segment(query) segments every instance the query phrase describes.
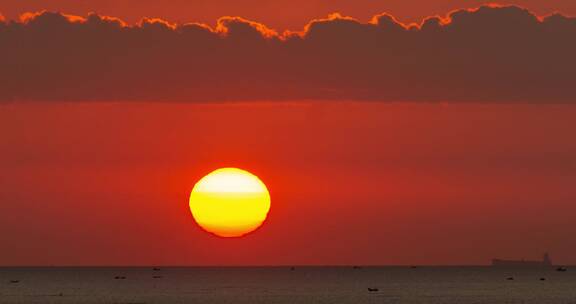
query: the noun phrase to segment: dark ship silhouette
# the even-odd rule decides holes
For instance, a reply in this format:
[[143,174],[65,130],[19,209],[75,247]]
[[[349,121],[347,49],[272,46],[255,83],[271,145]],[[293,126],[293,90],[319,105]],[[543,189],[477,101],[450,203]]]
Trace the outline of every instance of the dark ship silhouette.
[[518,267],[541,267],[552,266],[552,262],[548,253],[545,253],[542,260],[514,260],[492,259],[492,266]]

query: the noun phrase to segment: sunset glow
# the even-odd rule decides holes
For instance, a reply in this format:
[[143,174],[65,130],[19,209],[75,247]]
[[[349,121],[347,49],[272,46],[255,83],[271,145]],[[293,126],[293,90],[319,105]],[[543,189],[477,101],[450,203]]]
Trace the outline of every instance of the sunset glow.
[[[276,0],[123,0],[2,0],[0,13],[0,226],[1,231],[0,278],[3,266],[238,266],[487,265],[493,258],[539,260],[548,251],[556,263],[576,266],[575,226],[576,178],[576,92],[572,75],[576,69],[576,0],[520,0],[498,1],[462,0]],[[39,290],[33,299],[23,279],[23,295],[37,302],[49,302],[35,297],[68,291],[55,289]],[[20,286],[0,283],[0,295],[16,294]],[[161,300],[102,298],[109,302],[156,302]],[[200,299],[180,302],[217,302]]]
[[194,186],[190,198],[190,208],[196,222],[205,230],[221,237],[239,237],[249,233],[260,227],[266,218],[270,207],[270,197],[267,189],[263,182],[256,176],[244,170],[233,168],[221,168],[207,175]]

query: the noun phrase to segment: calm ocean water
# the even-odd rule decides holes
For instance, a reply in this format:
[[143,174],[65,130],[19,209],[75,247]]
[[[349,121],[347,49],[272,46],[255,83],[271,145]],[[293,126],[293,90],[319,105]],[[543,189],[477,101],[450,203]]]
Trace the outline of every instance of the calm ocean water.
[[[120,304],[137,303],[539,303],[576,303],[576,269],[570,268],[565,272],[559,272],[552,268],[525,269],[477,267],[364,267],[357,269],[350,267],[297,267],[293,270],[288,267],[269,267],[221,268],[209,268],[78,268],[0,268],[0,303],[116,303]],[[368,288],[379,289],[371,292]]]

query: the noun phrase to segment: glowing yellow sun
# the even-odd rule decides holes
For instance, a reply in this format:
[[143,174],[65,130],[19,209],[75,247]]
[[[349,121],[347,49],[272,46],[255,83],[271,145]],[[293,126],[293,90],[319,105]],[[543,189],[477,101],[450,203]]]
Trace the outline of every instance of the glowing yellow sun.
[[189,203],[192,214],[196,222],[205,230],[221,237],[239,237],[249,233],[260,227],[265,220],[270,208],[270,195],[264,183],[256,176],[246,171],[235,168],[222,168],[212,172],[198,181],[192,190]]

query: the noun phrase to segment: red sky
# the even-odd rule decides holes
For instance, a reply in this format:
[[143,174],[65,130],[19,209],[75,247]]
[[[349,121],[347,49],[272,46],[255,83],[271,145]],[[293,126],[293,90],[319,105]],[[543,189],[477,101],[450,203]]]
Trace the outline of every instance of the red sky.
[[[174,21],[198,21],[213,24],[221,15],[239,15],[279,29],[300,29],[312,19],[336,11],[359,18],[363,23],[341,18],[314,22],[302,36],[265,36],[260,26],[242,19],[223,19],[218,29],[192,25],[174,28],[152,20],[129,28],[109,18],[94,16],[82,20],[45,12],[21,23],[0,22],[0,161],[0,265],[221,265],[336,264],[487,264],[491,258],[537,258],[548,250],[557,263],[576,264],[575,227],[576,177],[576,92],[573,85],[576,19],[558,16],[541,19],[535,17],[555,11],[576,16],[575,1],[508,1],[529,8],[507,7],[455,12],[448,24],[432,18],[419,30],[407,29],[383,15],[375,24],[363,22],[375,14],[388,11],[403,21],[416,21],[423,17],[483,3],[476,1],[52,1],[0,1],[0,13],[12,19],[22,12],[49,9],[85,16],[89,10],[135,22],[143,16],[155,16]],[[197,179],[220,167],[239,167],[259,175],[271,191],[272,207],[269,219],[259,231],[237,240],[215,238],[196,227],[188,208],[189,193]]]
[[363,21],[368,21],[373,15],[384,12],[389,13],[406,22],[420,22],[422,18],[432,15],[444,15],[449,11],[454,9],[475,7],[486,3],[517,4],[528,8],[540,15],[548,14],[557,11],[570,15],[576,15],[576,2],[571,0],[527,0],[505,1],[449,0],[330,0],[280,0],[274,1],[252,0],[136,0],[87,0],[83,1],[71,0],[2,0],[0,4],[0,13],[9,18],[17,18],[19,14],[30,11],[36,11],[45,9],[56,10],[72,14],[85,15],[89,12],[96,12],[100,14],[116,16],[124,19],[129,22],[139,21],[143,16],[156,17],[179,22],[189,22],[193,21],[213,24],[217,18],[225,15],[240,16],[264,23],[279,30],[288,29],[300,30],[311,19],[323,17],[333,12],[338,12],[355,17]]
[[[537,258],[546,250],[560,263],[575,263],[576,249],[573,242],[576,193],[576,144],[574,137],[576,106],[531,105],[431,105],[364,103],[298,103],[294,104],[216,105],[129,103],[6,104],[0,107],[1,195],[0,242],[6,250],[0,251],[0,265],[56,264],[91,265],[162,264],[175,265],[316,264],[486,264],[491,257]],[[259,231],[239,240],[220,239],[207,234],[195,225],[188,209],[188,195],[194,183],[206,173],[221,166],[237,166],[255,172],[268,185],[273,199],[270,218]]]

